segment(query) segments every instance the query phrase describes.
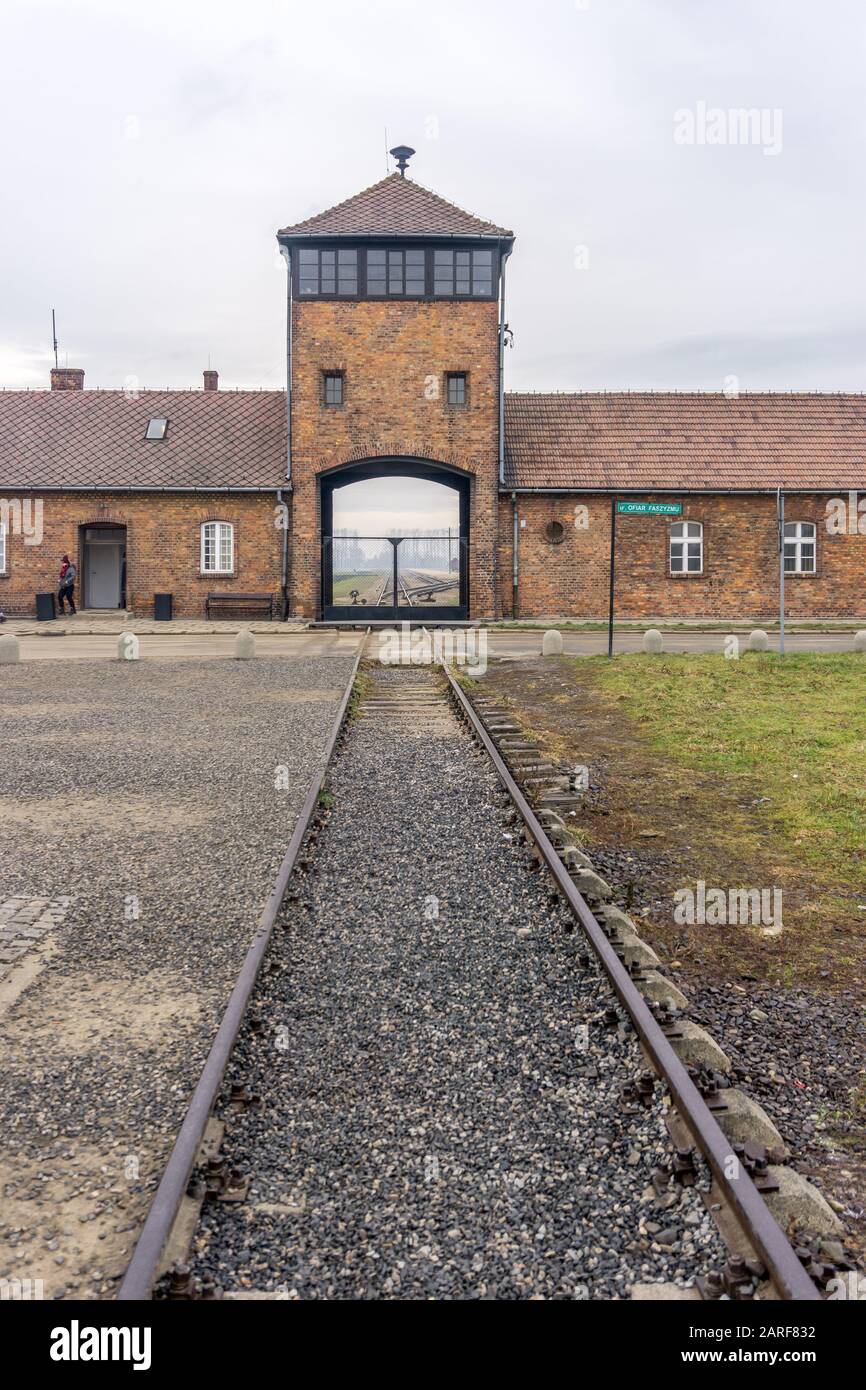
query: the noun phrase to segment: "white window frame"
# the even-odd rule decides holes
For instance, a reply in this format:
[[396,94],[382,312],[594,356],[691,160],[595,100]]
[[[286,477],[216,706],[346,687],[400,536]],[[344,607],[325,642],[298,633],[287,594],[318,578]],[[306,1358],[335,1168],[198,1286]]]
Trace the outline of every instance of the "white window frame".
[[[703,524],[692,520],[682,520],[671,524],[669,534],[669,571],[672,576],[683,577],[702,575],[704,570],[704,557]],[[698,557],[699,565],[697,569],[690,568],[688,550],[691,545],[697,545],[699,549]],[[675,552],[680,564],[678,568],[674,567]]]
[[[234,525],[228,522],[212,520],[201,524],[200,533],[200,569],[202,574],[215,575],[234,574]],[[229,563],[227,567],[220,563],[224,553],[224,543],[227,538]],[[212,548],[213,564],[208,564],[209,548]]]
[[[807,521],[785,522],[783,539],[784,555],[784,571],[786,575],[814,575],[817,571],[817,523]],[[811,564],[807,567],[804,563],[804,547],[811,548]],[[793,562],[792,567],[788,565],[789,553]]]
[[5,523],[0,522],[0,575],[6,575],[7,557],[7,529]]

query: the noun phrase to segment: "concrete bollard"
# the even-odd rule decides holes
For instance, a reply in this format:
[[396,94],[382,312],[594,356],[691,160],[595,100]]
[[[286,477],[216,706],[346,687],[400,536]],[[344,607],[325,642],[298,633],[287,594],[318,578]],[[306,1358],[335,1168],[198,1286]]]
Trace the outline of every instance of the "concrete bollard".
[[557,630],[549,630],[544,633],[542,648],[542,654],[544,657],[561,655],[563,651],[563,641],[562,634]]
[[859,630],[855,635],[853,641],[853,650],[860,652],[866,652],[866,630]]
[[20,661],[20,644],[18,638],[13,634],[7,634],[0,637],[0,664],[12,664]]
[[643,640],[643,649],[645,653],[652,654],[658,654],[662,652],[664,646],[662,633],[657,629],[649,629],[645,634]]
[[764,652],[769,651],[769,638],[767,632],[757,628],[750,633],[749,642],[749,649],[753,651]]
[[255,657],[255,639],[253,633],[247,628],[239,630],[235,638],[234,649],[234,655],[236,659],[249,659]]
[[137,635],[131,632],[124,632],[119,637],[117,643],[117,658],[120,660],[131,661],[135,661],[139,660],[139,640]]

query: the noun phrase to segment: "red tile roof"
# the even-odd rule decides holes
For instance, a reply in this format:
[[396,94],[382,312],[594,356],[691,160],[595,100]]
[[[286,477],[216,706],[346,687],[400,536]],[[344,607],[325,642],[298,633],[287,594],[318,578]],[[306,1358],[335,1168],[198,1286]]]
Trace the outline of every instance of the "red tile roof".
[[[135,399],[120,391],[0,391],[0,489],[81,487],[170,489],[277,488],[285,473],[285,392],[215,391],[141,391]],[[146,424],[154,416],[170,420],[165,440],[145,441]]]
[[[736,401],[714,394],[638,393],[540,394],[506,393],[506,486],[522,488],[728,490],[791,488],[826,490],[866,489],[866,397],[859,395],[741,395]],[[276,489],[284,479],[286,448],[285,393],[281,391],[146,391],[133,398],[114,391],[0,391],[0,496],[28,488],[175,489]],[[165,441],[145,441],[146,424],[151,417],[169,418]]]
[[627,393],[549,394],[505,393],[506,482],[509,487],[538,488],[724,490],[791,488],[828,490],[866,488],[866,396],[849,394],[744,394],[732,400],[719,393]]
[[494,236],[511,237],[514,233],[464,211],[410,179],[394,173],[374,185],[330,209],[280,231],[279,236],[312,235],[365,235]]

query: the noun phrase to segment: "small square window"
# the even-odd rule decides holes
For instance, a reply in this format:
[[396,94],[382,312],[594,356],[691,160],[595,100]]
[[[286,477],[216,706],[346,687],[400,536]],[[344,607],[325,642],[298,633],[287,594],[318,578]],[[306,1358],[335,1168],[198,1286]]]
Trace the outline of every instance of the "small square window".
[[161,440],[166,439],[168,423],[168,419],[161,417],[152,417],[148,422],[145,436],[146,440]]
[[449,373],[447,377],[447,405],[460,407],[466,405],[468,392],[468,379],[466,374],[460,373]]
[[325,406],[341,406],[343,402],[343,373],[323,373],[323,379],[324,387],[323,398]]

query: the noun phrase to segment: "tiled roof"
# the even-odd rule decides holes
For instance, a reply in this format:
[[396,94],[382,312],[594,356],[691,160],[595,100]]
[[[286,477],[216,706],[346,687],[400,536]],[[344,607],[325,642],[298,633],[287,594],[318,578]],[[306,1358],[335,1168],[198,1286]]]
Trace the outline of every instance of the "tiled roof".
[[744,394],[732,400],[719,393],[628,393],[552,394],[505,394],[506,484],[514,488],[661,489],[831,489],[866,488],[866,396],[849,394]]
[[394,172],[378,183],[330,209],[279,231],[281,236],[308,235],[369,235],[494,236],[510,237],[514,233],[464,211],[410,179]]
[[[527,488],[724,490],[789,488],[866,491],[866,396],[837,394],[743,395],[734,401],[714,394],[661,393],[505,394],[506,486]],[[284,478],[286,447],[285,393],[281,391],[146,391],[133,398],[114,391],[0,391],[0,495],[31,488],[174,489],[278,488]],[[149,418],[169,418],[166,440],[148,442],[144,437]]]
[[[70,487],[185,489],[232,488],[277,488],[285,474],[285,393],[280,391],[142,391],[133,399],[120,391],[0,391],[0,490]],[[165,416],[170,421],[165,440],[145,441],[148,419]]]

